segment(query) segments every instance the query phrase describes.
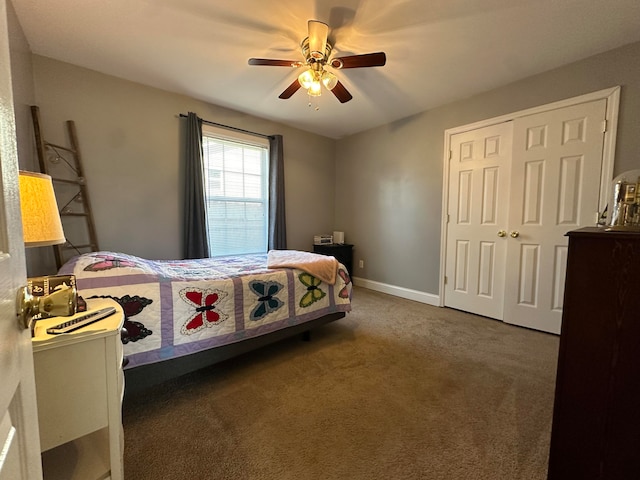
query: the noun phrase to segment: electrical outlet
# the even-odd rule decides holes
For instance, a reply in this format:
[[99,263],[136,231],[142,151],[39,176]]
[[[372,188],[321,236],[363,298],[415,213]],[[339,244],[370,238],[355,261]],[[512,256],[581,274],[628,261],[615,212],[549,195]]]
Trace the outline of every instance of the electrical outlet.
[[364,268],[364,260],[359,260],[359,268]]

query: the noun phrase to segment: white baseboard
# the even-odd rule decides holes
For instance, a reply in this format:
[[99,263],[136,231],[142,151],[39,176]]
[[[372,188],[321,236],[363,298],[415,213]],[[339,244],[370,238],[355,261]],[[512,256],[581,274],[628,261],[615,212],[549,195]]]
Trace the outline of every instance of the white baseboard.
[[424,292],[386,284],[352,276],[353,285],[362,287],[399,297],[408,299],[435,306],[440,306],[440,296]]

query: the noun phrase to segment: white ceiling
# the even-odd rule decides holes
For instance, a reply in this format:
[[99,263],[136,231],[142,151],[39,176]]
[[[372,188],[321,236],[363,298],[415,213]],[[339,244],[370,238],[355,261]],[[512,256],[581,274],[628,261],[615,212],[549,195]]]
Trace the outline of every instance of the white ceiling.
[[[206,0],[11,0],[34,53],[188,96],[334,138],[338,138],[387,123],[605,51],[640,40],[640,0]],[[297,76],[296,70],[286,67],[247,66],[249,57],[302,60],[299,43],[306,35],[309,18],[329,23],[335,56],[385,51],[388,63],[383,67],[343,70],[336,73],[354,99],[342,105],[328,90],[319,98],[319,109],[309,108],[307,93],[300,89],[291,99],[282,100],[277,97]]]

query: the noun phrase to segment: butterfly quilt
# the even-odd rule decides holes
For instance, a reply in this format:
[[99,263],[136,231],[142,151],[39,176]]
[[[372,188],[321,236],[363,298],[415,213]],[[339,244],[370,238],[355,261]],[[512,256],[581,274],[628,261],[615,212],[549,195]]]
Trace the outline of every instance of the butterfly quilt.
[[109,297],[122,304],[129,327],[136,334],[129,337],[124,345],[125,354],[129,360],[128,368],[184,355],[268,333],[337,312],[351,311],[351,281],[345,266],[338,264],[334,283],[327,283],[307,271],[294,268],[268,268],[267,254],[234,256],[179,261],[151,260],[115,252],[94,252],[74,257],[61,268],[59,274],[75,274],[78,291],[84,298]]

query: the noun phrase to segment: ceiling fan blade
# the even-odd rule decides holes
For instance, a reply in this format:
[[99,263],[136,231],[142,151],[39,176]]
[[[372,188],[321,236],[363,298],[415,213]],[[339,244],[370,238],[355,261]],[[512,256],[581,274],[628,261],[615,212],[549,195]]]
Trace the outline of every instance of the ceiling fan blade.
[[279,95],[279,98],[283,99],[287,99],[289,98],[301,88],[301,84],[299,83],[298,79],[294,79],[296,80]]
[[351,100],[353,97],[340,81],[338,81],[335,87],[331,91],[341,103],[345,103]]
[[249,65],[267,66],[279,66],[294,67],[298,67],[302,65],[302,62],[290,60],[281,60],[269,59],[255,58],[251,58],[247,61]]
[[308,20],[308,32],[310,56],[318,60],[323,59],[325,55],[325,49],[329,28],[327,24],[314,20]]
[[376,52],[378,53],[373,53],[340,57],[334,58],[331,61],[330,65],[334,68],[338,69],[383,66],[386,64],[386,54],[383,52]]

